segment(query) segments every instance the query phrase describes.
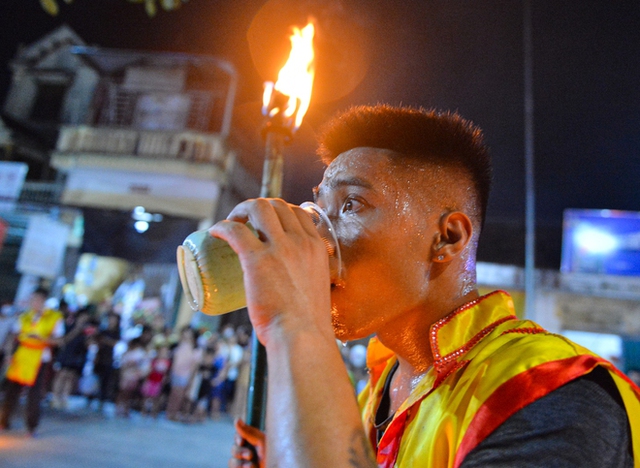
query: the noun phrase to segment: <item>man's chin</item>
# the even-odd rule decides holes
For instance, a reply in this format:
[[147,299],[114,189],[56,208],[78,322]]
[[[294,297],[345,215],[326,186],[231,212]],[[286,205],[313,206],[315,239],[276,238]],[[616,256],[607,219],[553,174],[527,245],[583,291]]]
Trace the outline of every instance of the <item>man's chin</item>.
[[359,333],[351,327],[350,327],[334,315],[332,318],[332,322],[335,338],[343,342],[354,341],[369,336],[361,332]]
[[349,331],[349,329],[342,319],[343,318],[339,317],[336,311],[332,309],[332,324],[335,336],[339,340],[345,342],[354,339],[350,336],[352,335]]

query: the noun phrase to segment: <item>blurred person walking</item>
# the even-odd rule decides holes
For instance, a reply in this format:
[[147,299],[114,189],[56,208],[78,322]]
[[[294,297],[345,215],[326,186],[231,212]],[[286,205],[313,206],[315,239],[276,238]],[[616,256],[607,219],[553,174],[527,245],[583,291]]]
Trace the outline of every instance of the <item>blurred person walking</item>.
[[43,395],[42,388],[44,376],[44,368],[43,364],[51,361],[51,348],[64,333],[63,317],[59,311],[44,307],[49,294],[47,289],[39,287],[32,294],[30,298],[30,308],[18,318],[7,342],[8,347],[13,345],[17,340],[17,346],[12,354],[13,349],[6,348],[5,360],[9,360],[6,375],[6,385],[5,398],[0,415],[0,429],[10,429],[10,419],[18,404],[19,397],[23,387],[28,387],[25,417],[27,429],[30,435],[34,435],[40,419],[40,403]]

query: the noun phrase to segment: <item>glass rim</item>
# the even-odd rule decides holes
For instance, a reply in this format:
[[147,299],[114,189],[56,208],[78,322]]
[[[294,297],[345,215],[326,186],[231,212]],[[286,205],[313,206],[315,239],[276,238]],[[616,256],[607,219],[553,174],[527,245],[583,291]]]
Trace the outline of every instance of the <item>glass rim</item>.
[[[330,253],[328,247],[327,249],[329,256],[334,258],[337,263],[337,267],[336,271],[337,279],[341,279],[342,267],[342,263],[339,242],[333,225],[327,213],[318,205],[314,202],[310,201],[306,201],[298,205],[303,209],[312,209],[320,218],[331,238],[326,240],[326,236],[320,236],[327,242],[332,242],[332,246],[333,254]],[[317,227],[319,223],[313,223]]]

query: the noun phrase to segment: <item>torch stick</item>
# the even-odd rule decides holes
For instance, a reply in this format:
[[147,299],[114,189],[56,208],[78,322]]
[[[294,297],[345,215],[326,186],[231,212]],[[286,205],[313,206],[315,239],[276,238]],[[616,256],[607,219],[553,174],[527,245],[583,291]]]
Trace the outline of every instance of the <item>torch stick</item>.
[[[265,145],[265,159],[263,169],[263,175],[260,196],[264,198],[280,198],[282,194],[283,164],[283,151],[285,144],[289,142],[293,133],[293,122],[283,117],[282,112],[278,112],[270,117],[264,129]],[[254,332],[252,336],[252,350],[249,385],[247,399],[247,409],[246,420],[248,424],[264,431],[265,421],[266,397],[266,376],[267,372],[266,351]],[[280,100],[284,95],[274,91],[269,105],[273,106],[273,102]]]
[[[281,70],[276,83],[266,82],[263,98],[263,114],[268,117],[263,132],[265,139],[265,157],[260,197],[268,198],[280,198],[282,194],[283,164],[283,151],[285,144],[290,142],[296,129],[300,126],[309,104],[314,74],[314,56],[312,42],[314,34],[314,25],[310,23],[301,30],[294,28],[294,33],[291,37],[292,49],[286,64]],[[254,332],[252,338],[252,352],[249,387],[248,391],[246,420],[249,425],[264,431],[265,423],[267,368],[266,351]]]
[[[266,375],[267,371],[266,352],[264,346],[258,341],[255,331],[252,336],[252,350],[250,376],[247,399],[247,412],[246,419],[248,424],[264,431],[266,402]],[[267,198],[277,198],[281,197],[283,170],[283,158],[284,134],[266,131],[266,150],[261,191],[260,196]]]

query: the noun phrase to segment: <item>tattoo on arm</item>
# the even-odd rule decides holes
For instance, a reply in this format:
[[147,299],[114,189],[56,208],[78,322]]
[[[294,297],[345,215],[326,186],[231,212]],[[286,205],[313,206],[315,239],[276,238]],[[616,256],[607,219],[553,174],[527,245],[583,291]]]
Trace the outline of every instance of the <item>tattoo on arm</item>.
[[358,468],[364,468],[376,466],[375,458],[369,442],[363,430],[357,428],[352,434],[349,449],[349,462],[351,467]]

